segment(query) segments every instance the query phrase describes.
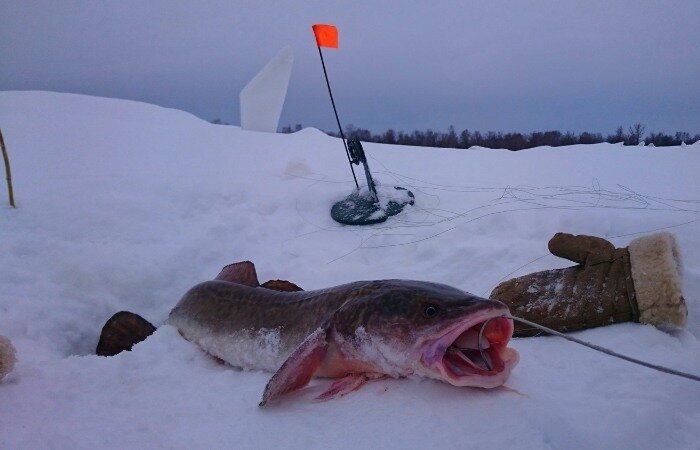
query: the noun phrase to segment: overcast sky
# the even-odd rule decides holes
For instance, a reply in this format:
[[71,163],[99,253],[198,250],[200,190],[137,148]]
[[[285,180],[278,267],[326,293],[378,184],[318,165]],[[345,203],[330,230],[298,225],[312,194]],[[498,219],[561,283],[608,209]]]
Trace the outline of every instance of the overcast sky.
[[312,23],[333,23],[340,29],[340,49],[324,52],[342,123],[377,130],[447,129],[448,125],[474,130],[529,131],[551,129],[611,133],[616,126],[642,122],[652,131],[700,133],[700,0],[675,1],[434,1],[427,2],[338,1],[143,1],[49,1],[3,0],[0,4],[0,90],[48,90],[132,99],[185,110],[208,120],[218,118],[239,125],[238,92],[286,43],[293,47],[295,62],[280,125],[298,123],[333,131],[335,124],[311,27]]

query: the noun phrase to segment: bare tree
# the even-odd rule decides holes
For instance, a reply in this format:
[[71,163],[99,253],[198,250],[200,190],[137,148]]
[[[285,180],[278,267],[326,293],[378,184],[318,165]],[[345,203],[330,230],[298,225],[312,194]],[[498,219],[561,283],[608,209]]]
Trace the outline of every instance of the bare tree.
[[615,134],[610,135],[609,134],[607,138],[607,142],[612,143],[616,143],[623,142],[623,143],[627,140],[627,136],[625,135],[624,130],[622,126],[620,126],[616,129]]
[[637,145],[641,141],[642,135],[644,132],[646,127],[640,123],[636,123],[630,127],[628,131],[629,131],[629,145]]
[[395,144],[397,143],[396,134],[394,130],[392,129],[388,129],[381,137],[381,142],[388,144]]
[[469,148],[471,145],[471,135],[467,128],[460,133],[459,141],[461,149],[462,148]]
[[459,139],[454,126],[450,124],[447,134],[443,134],[440,138],[441,143],[440,147],[451,148],[457,148],[459,143]]
[[[454,126],[450,126],[447,132],[434,131],[430,129],[425,131],[417,130],[407,133],[390,129],[382,133],[375,134],[367,129],[356,127],[351,124],[346,127],[345,134],[347,138],[356,138],[362,141],[414,146],[457,148],[469,148],[473,146],[518,150],[540,146],[550,146],[555,147],[576,144],[594,144],[602,142],[617,143],[621,142],[627,145],[634,145],[639,143],[643,137],[646,143],[656,146],[673,146],[680,145],[684,142],[690,145],[700,140],[700,135],[692,135],[686,132],[677,132],[673,135],[650,132],[644,137],[646,127],[640,123],[636,123],[628,128],[628,134],[621,125],[617,128],[614,134],[610,134],[605,137],[600,133],[584,132],[577,134],[570,131],[565,133],[555,130],[527,133],[509,132],[505,133],[493,131],[483,134],[477,131],[470,131],[466,129],[458,133]],[[295,127],[287,126],[282,127],[281,132],[288,133],[301,129],[301,124]],[[340,137],[338,132],[326,132],[331,136]]]

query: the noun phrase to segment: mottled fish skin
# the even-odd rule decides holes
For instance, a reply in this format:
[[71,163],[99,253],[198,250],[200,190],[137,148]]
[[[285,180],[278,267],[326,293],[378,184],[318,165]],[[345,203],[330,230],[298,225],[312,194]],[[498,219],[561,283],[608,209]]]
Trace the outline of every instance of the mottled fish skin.
[[[519,359],[517,351],[507,346],[514,332],[507,305],[495,300],[485,299],[444,284],[410,280],[387,280],[359,281],[321,290],[307,291],[286,280],[270,280],[260,285],[254,264],[248,260],[226,265],[214,279],[192,287],[171,311],[167,323],[177,328],[182,336],[213,356],[235,367],[274,372],[263,391],[260,406],[270,405],[286,394],[303,388],[315,377],[335,379],[328,389],[316,399],[323,400],[340,397],[359,388],[368,381],[389,377],[398,378],[413,375],[439,380],[457,386],[492,388],[503,385]],[[143,318],[127,311],[120,311],[108,320],[102,330],[97,352],[107,356],[128,350],[156,329]]]
[[[339,379],[319,398],[326,399],[344,395],[370,380],[386,377],[401,377],[414,374],[448,382],[456,386],[496,387],[504,383],[517,360],[517,352],[506,347],[513,330],[512,322],[501,317],[509,311],[501,302],[481,298],[447,285],[411,280],[388,280],[360,281],[315,291],[301,291],[296,285],[280,280],[266,284],[283,290],[269,289],[258,284],[253,264],[245,262],[226,266],[217,279],[199,284],[189,290],[171,312],[168,323],[176,327],[184,337],[211,354],[236,367],[274,372],[264,391],[260,405],[264,406],[285,394],[303,388],[313,376]],[[468,345],[467,335],[476,333],[480,325],[496,318],[483,333],[489,344],[479,357]],[[493,369],[485,366],[484,351],[494,363]],[[461,349],[453,345],[458,340],[468,347]]]
[[[201,283],[189,290],[170,313],[168,323],[176,326],[184,337],[196,343],[208,352],[234,365],[241,355],[236,354],[252,345],[256,347],[266,345],[266,342],[245,342],[246,340],[259,341],[266,338],[257,331],[264,330],[278,333],[279,341],[276,349],[277,357],[271,361],[265,358],[251,360],[245,367],[249,369],[274,371],[299,344],[348,299],[362,295],[374,282],[356,282],[332,288],[312,291],[286,292],[277,291],[258,286],[254,287],[223,281],[214,280]],[[218,340],[218,347],[227,347],[229,351],[224,351],[211,345],[212,338]]]
[[320,290],[292,292],[284,292],[223,281],[214,280],[201,283],[189,290],[171,312],[168,322],[176,327],[185,338],[197,344],[211,354],[235,366],[241,365],[242,351],[270,350],[269,336],[260,330],[276,333],[275,354],[260,358],[245,358],[245,369],[275,371],[284,361],[307,337],[346,303],[354,305],[341,311],[335,326],[336,330],[344,334],[353,334],[358,326],[370,329],[381,326],[381,322],[392,316],[402,316],[403,320],[392,322],[393,327],[415,327],[426,320],[421,311],[408,308],[409,300],[424,299],[429,302],[431,298],[444,300],[463,301],[467,293],[444,284],[407,280],[386,280],[360,281]]

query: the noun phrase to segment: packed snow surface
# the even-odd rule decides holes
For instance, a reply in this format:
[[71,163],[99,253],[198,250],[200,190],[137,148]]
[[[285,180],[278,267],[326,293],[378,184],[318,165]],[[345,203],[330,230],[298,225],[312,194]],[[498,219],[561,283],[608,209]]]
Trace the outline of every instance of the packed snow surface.
[[[266,410],[257,406],[270,373],[238,370],[216,362],[164,323],[170,310],[190,286],[215,276],[223,265],[242,260],[255,261],[260,279],[287,279],[309,290],[363,279],[402,278],[443,282],[485,297],[501,279],[572,264],[547,254],[547,241],[556,231],[604,236],[620,247],[642,234],[664,229],[676,233],[684,257],[684,289],[690,312],[688,327],[671,334],[640,324],[622,324],[576,333],[578,337],[635,357],[697,374],[700,368],[700,145],[668,148],[625,147],[611,144],[534,149],[518,152],[477,148],[457,150],[364,145],[374,173],[382,184],[408,187],[416,196],[416,204],[385,223],[362,228],[338,225],[329,218],[330,205],[352,192],[353,183],[340,141],[311,128],[289,135],[249,132],[233,126],[212,125],[187,113],[134,102],[46,92],[0,92],[0,125],[9,153],[18,208],[12,210],[4,200],[0,215],[0,333],[12,339],[19,359],[13,372],[0,383],[0,449],[185,448],[585,448],[688,449],[700,446],[700,384],[623,362],[552,336],[513,340],[522,358],[504,388],[489,390],[455,387],[437,381],[415,378],[376,381],[337,401],[311,402],[329,384],[326,379]],[[105,319],[121,310],[137,312],[160,328],[130,352],[109,358],[92,355]]]

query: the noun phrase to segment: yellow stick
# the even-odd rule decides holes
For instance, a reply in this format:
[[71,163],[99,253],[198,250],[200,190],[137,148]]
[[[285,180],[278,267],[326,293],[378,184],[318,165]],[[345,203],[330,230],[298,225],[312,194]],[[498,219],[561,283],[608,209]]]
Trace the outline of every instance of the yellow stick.
[[9,158],[7,152],[2,134],[0,130],[0,147],[1,147],[5,165],[6,176],[7,184],[8,184],[9,202],[12,207],[16,207],[14,200],[11,175],[10,165]]

